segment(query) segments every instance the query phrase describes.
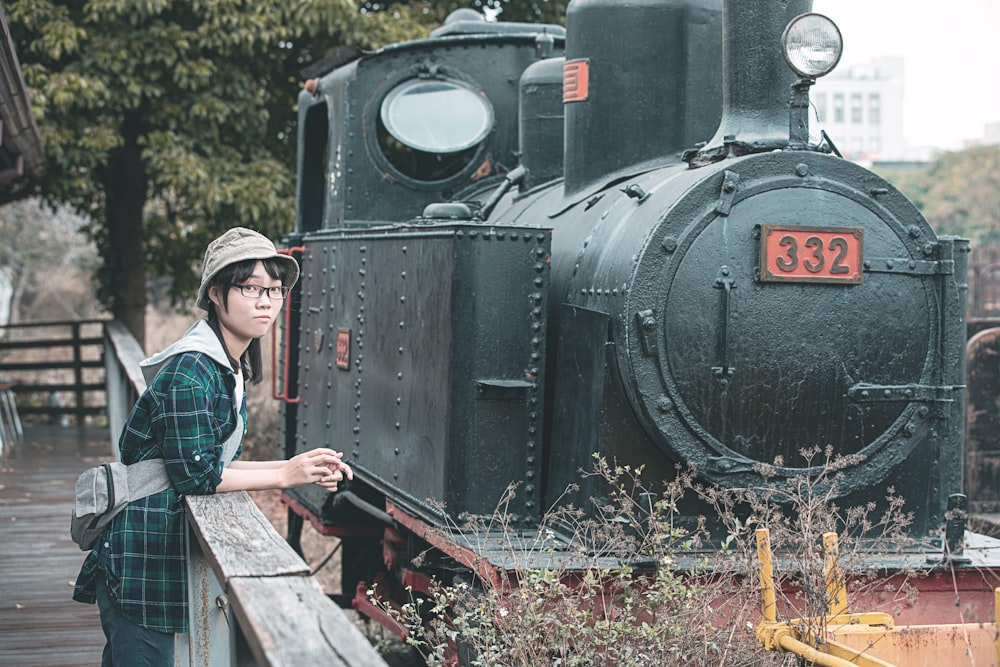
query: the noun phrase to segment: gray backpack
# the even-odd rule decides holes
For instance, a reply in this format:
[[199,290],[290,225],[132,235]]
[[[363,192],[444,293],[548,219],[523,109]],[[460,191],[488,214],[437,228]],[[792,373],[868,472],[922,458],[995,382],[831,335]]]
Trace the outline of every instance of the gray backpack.
[[[77,478],[75,504],[71,517],[70,533],[73,540],[84,552],[92,549],[110,521],[131,502],[165,490],[171,485],[163,459],[147,459],[128,466],[120,462],[109,462],[86,470]],[[238,414],[236,429],[226,442],[223,449],[223,466],[228,465],[235,455],[243,436],[243,418]]]
[[110,462],[88,469],[79,476],[76,483],[76,501],[72,512],[70,531],[72,539],[84,551],[90,550],[98,540],[108,523],[132,501],[166,490],[170,484],[163,459],[148,459],[129,466],[119,462]]

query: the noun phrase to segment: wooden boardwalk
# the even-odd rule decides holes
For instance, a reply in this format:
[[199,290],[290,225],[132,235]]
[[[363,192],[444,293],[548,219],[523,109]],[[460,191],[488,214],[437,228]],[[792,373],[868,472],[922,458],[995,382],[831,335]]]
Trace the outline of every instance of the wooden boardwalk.
[[13,667],[99,665],[104,642],[96,605],[81,604],[72,600],[72,585],[86,555],[70,540],[69,517],[72,508],[75,478],[86,468],[112,458],[107,429],[25,425],[24,443],[6,447],[0,454],[0,665]]

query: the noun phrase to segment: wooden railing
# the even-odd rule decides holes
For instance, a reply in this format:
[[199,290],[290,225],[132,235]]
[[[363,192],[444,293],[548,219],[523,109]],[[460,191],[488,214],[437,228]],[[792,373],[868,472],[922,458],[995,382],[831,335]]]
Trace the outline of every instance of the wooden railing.
[[[190,634],[177,635],[175,664],[185,666],[254,664],[272,666],[326,665],[332,667],[389,667],[343,611],[326,596],[304,562],[279,535],[245,491],[205,496],[185,496],[189,527],[188,563]],[[112,443],[116,443],[128,412],[146,386],[137,364],[145,355],[131,334],[117,322],[107,322],[104,342],[109,420]]]
[[[54,418],[64,415],[73,415],[77,424],[82,425],[86,417],[103,414],[105,407],[103,396],[105,385],[99,369],[103,368],[101,327],[106,320],[84,320],[40,322],[6,325],[0,326],[0,381],[9,384],[16,397],[20,416],[45,415]],[[63,405],[58,396],[72,396],[72,405]]]
[[105,324],[103,342],[106,391],[106,409],[112,447],[117,457],[117,442],[126,419],[133,405],[147,386],[139,366],[140,361],[147,356],[135,338],[121,322],[113,320]]

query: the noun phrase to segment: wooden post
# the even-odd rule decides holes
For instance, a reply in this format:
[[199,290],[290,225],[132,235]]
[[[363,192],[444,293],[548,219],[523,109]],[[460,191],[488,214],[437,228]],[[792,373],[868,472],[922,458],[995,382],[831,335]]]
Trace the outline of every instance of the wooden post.
[[75,390],[75,417],[77,426],[83,426],[85,419],[84,404],[82,355],[81,336],[81,326],[79,322],[74,322],[71,326],[71,334],[73,354],[73,366]]

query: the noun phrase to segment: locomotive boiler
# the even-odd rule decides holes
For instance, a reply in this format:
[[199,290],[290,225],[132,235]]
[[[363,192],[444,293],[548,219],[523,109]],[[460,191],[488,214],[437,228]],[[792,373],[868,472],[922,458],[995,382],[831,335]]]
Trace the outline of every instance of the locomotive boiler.
[[[937,235],[916,208],[885,179],[838,156],[833,140],[810,131],[809,89],[839,58],[842,38],[832,21],[811,13],[810,0],[736,2],[573,0],[565,27],[490,23],[467,11],[457,13],[429,38],[357,56],[310,81],[300,98],[297,230],[285,242],[303,268],[286,316],[280,381],[286,454],[324,445],[343,450],[357,477],[335,496],[305,487],[285,494],[295,517],[343,540],[344,594],[381,577],[416,580],[472,544],[440,542],[435,531],[465,515],[490,515],[509,484],[520,484],[507,509],[525,532],[559,496],[587,509],[604,492],[597,481],[580,481],[594,454],[645,468],[645,479],[669,479],[689,464],[705,482],[728,488],[767,488],[810,472],[802,449],[829,449],[848,461],[834,498],[841,507],[883,503],[889,486],[906,500],[919,549],[940,554],[946,511],[962,491],[967,241]],[[693,526],[708,508],[689,499],[679,518]],[[408,558],[430,546],[443,557],[415,567]]]

